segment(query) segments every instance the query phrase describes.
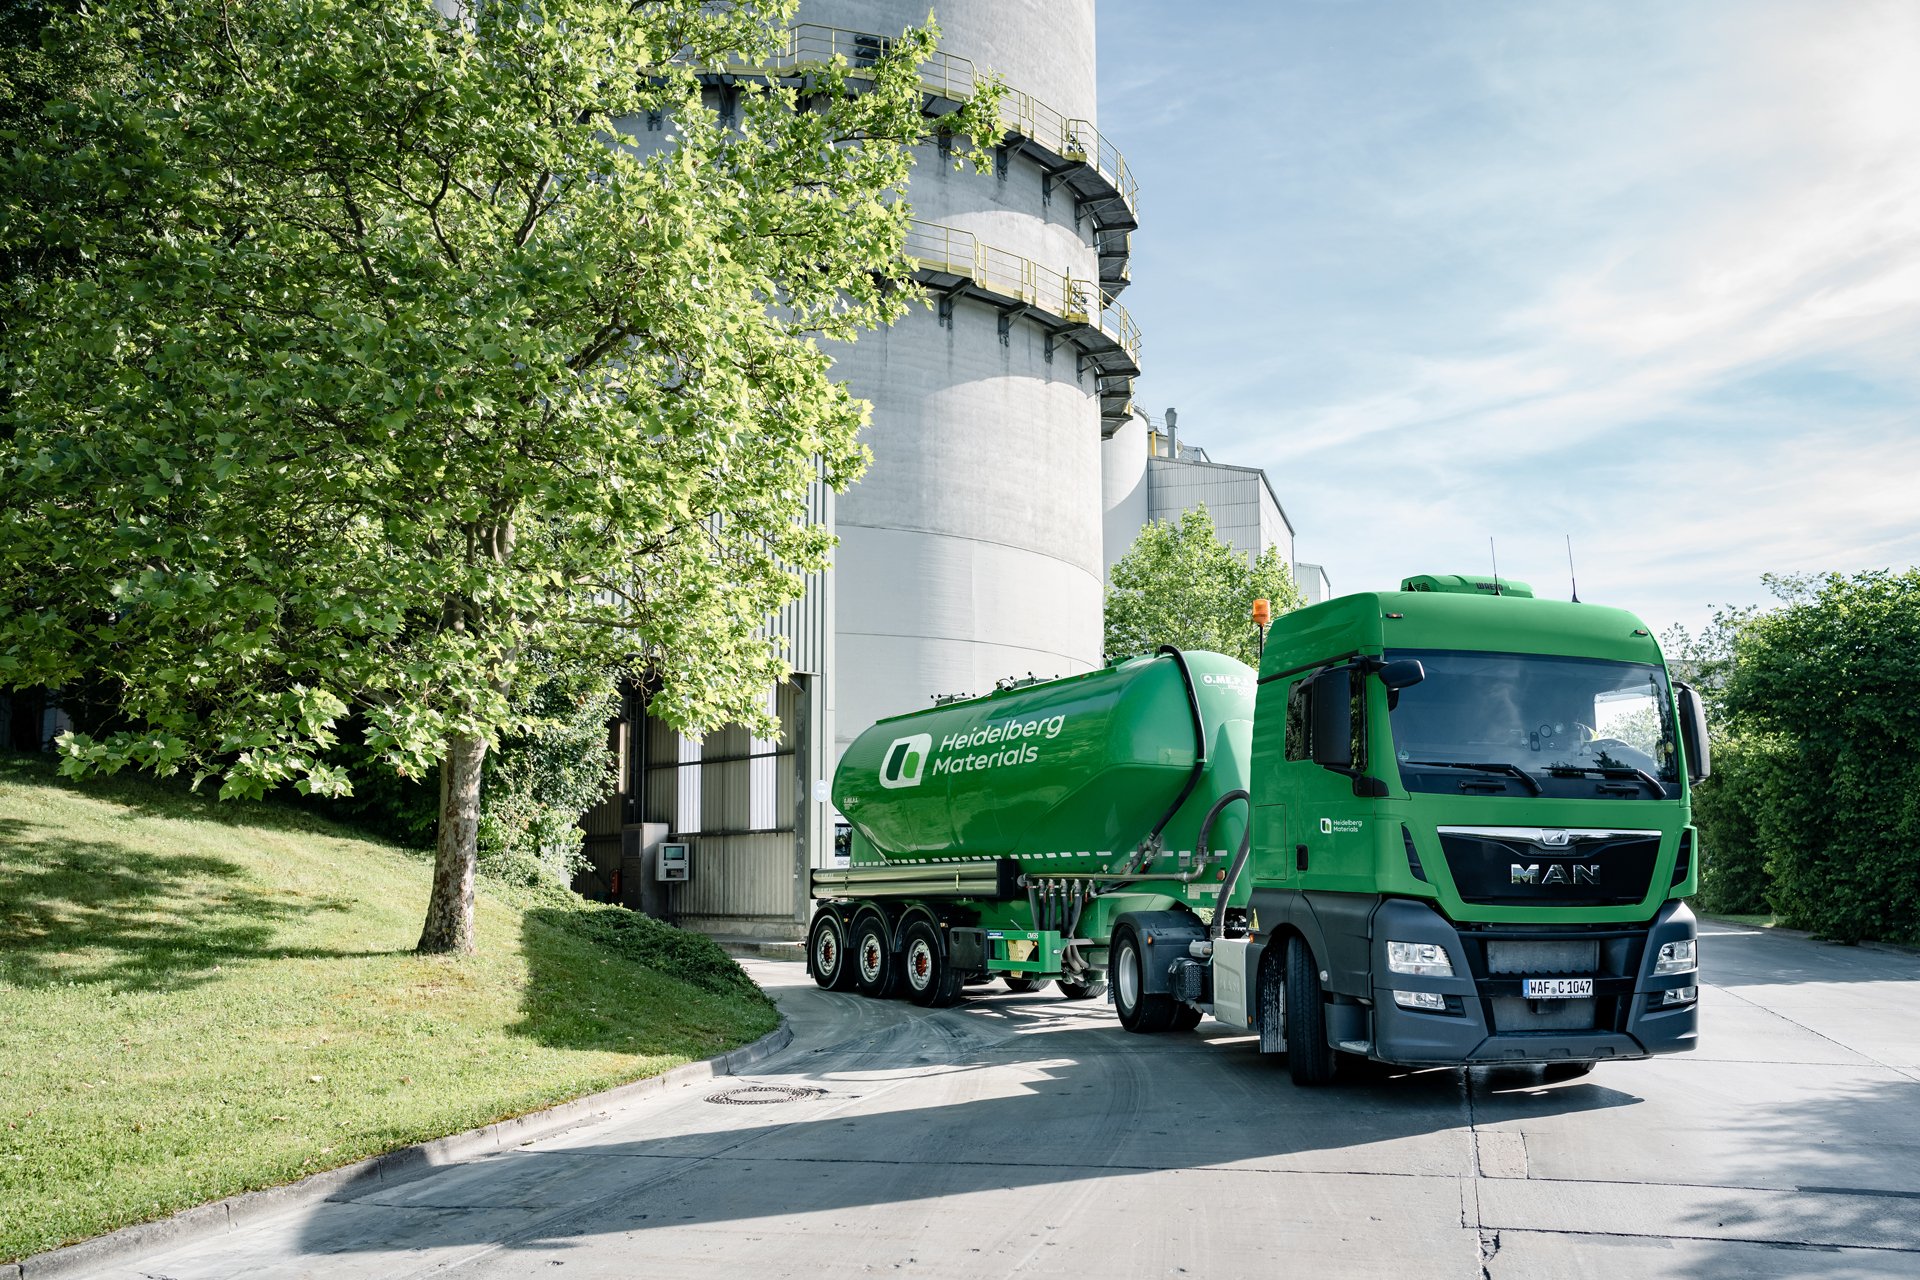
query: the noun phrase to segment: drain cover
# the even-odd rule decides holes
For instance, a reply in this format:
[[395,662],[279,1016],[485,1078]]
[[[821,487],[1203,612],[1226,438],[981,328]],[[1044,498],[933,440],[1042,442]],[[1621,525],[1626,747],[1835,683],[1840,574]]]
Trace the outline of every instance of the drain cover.
[[706,1101],[714,1103],[744,1105],[759,1105],[811,1099],[826,1095],[825,1088],[806,1086],[749,1086],[724,1091],[708,1095]]

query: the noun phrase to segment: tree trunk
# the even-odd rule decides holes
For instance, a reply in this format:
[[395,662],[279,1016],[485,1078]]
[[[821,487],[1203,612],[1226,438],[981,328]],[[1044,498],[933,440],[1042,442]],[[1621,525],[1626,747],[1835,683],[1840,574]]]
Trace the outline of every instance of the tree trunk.
[[425,953],[471,953],[474,949],[474,889],[482,766],[487,749],[485,738],[456,736],[449,739],[441,768],[441,799],[434,878],[425,923],[416,950]]

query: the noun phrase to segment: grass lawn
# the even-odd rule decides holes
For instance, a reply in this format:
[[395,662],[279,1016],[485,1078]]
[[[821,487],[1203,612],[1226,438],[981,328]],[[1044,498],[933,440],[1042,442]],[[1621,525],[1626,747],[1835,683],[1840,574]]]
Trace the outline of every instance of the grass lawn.
[[41,759],[0,755],[0,1260],[9,1260],[236,1192],[268,1186],[651,1074],[751,1041],[778,1023],[771,1005],[706,940],[690,940],[617,909],[481,885],[476,957],[413,955],[430,879],[427,857],[364,839],[301,811],[270,805],[222,805],[139,779],[67,784]]

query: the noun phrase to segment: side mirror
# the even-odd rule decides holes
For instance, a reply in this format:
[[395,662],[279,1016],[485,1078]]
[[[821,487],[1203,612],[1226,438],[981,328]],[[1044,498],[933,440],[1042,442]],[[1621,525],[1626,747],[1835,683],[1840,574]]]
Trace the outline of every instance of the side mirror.
[[1389,692],[1395,692],[1424,682],[1425,674],[1423,663],[1416,659],[1399,659],[1384,663],[1377,672]]
[[1341,667],[1313,677],[1309,691],[1310,709],[1310,756],[1315,763],[1332,769],[1349,770],[1353,768],[1352,738],[1353,728],[1351,668]]
[[1703,702],[1695,690],[1684,684],[1676,684],[1679,710],[1679,728],[1689,781],[1695,784],[1709,777],[1711,772],[1709,737]]

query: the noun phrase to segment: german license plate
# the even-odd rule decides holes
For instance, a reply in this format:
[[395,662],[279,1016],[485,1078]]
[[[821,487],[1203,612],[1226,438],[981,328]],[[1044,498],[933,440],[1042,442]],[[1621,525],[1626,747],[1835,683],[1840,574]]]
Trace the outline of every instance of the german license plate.
[[1523,982],[1523,995],[1529,999],[1563,999],[1591,997],[1594,993],[1593,978],[1525,978]]

